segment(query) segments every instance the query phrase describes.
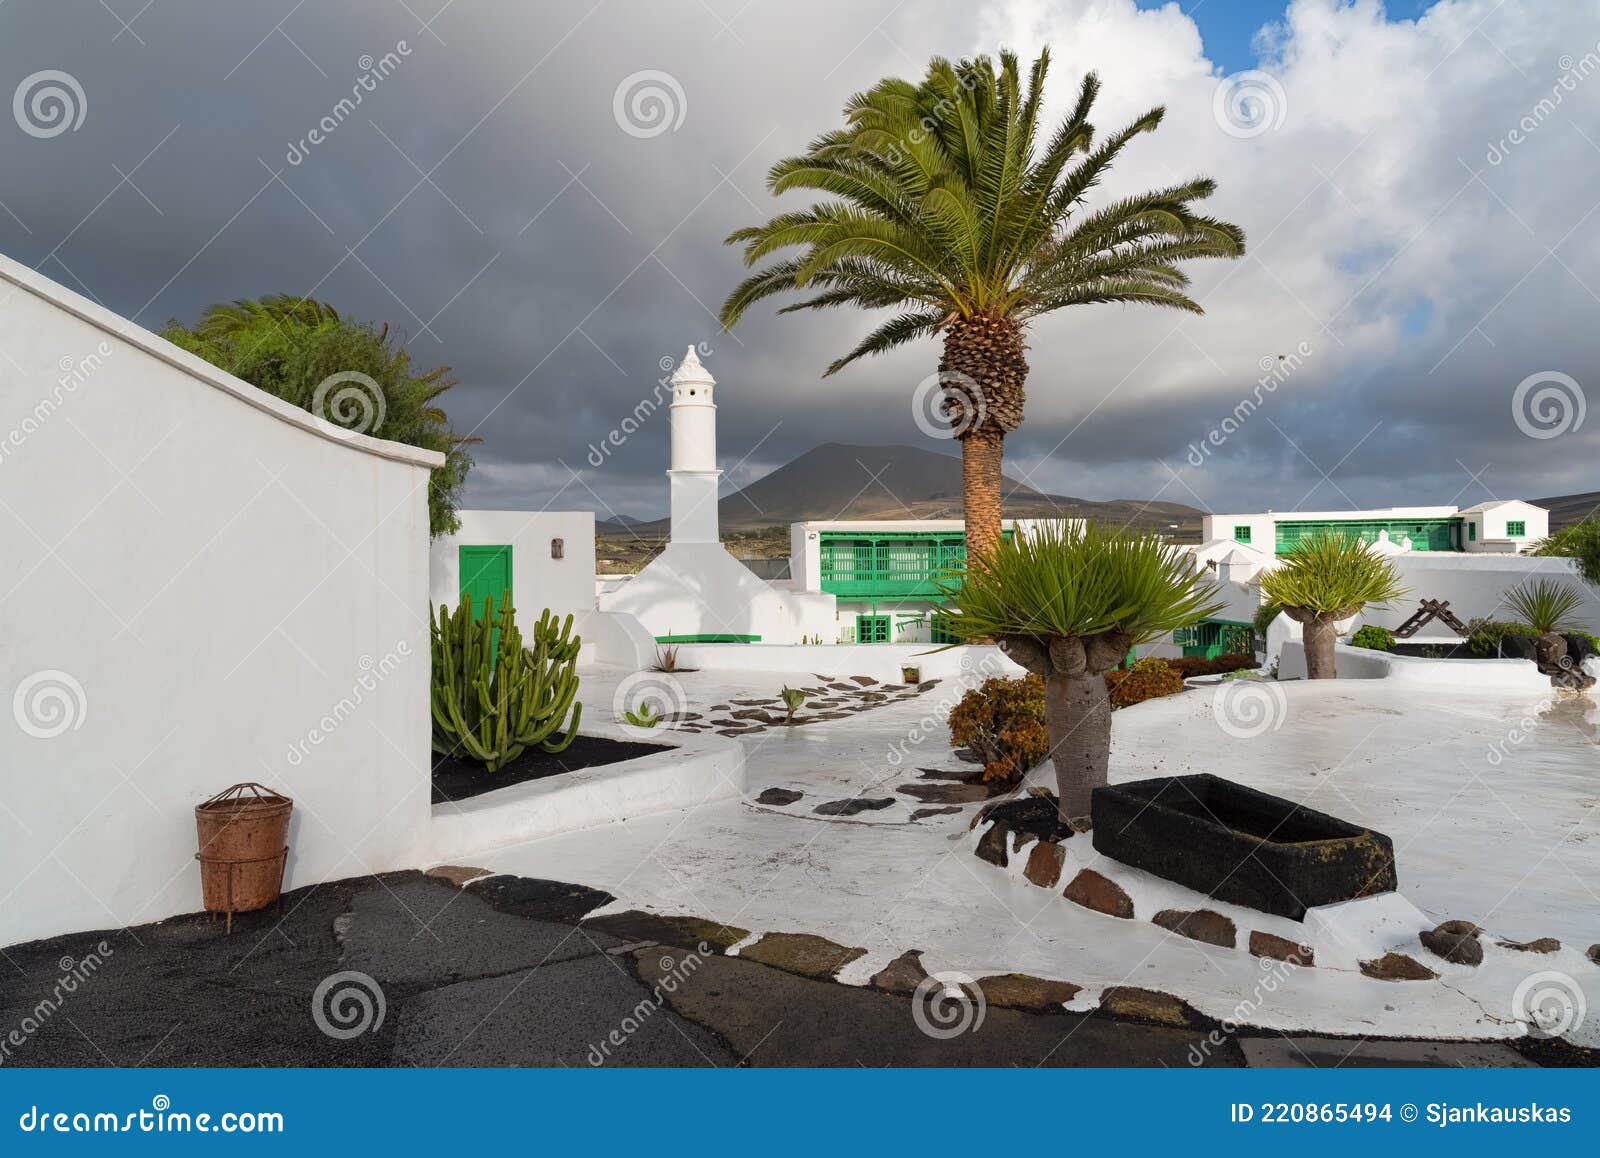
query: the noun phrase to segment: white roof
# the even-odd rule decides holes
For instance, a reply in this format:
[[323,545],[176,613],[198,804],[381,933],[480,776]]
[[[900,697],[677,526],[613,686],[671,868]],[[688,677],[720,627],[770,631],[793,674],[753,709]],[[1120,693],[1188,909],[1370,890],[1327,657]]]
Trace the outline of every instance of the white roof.
[[1508,506],[1515,506],[1538,510],[1545,510],[1522,500],[1493,500],[1462,509],[1462,513],[1481,513]]

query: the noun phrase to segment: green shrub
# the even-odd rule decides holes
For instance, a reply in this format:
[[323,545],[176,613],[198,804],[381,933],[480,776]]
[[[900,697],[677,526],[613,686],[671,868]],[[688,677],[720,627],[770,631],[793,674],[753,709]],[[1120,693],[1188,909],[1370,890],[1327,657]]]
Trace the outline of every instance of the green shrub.
[[1482,657],[1492,657],[1500,654],[1502,638],[1507,635],[1534,637],[1539,633],[1520,623],[1479,618],[1470,620],[1468,624],[1468,645],[1473,654]]
[[[533,628],[533,645],[525,648],[508,589],[497,615],[493,597],[486,597],[482,615],[474,619],[470,600],[464,600],[454,612],[441,605],[431,623],[433,750],[439,754],[482,762],[488,772],[497,772],[535,744],[550,754],[564,750],[576,736],[583,705],[574,702],[578,686],[576,667],[581,638],[570,634],[574,616],[570,614],[561,622],[546,609]],[[565,736],[557,734],[565,723]]]
[[1393,652],[1395,645],[1393,633],[1389,629],[1376,625],[1365,625],[1356,631],[1351,640],[1351,646],[1388,652]]
[[953,747],[971,747],[984,761],[984,781],[1016,781],[1044,758],[1050,748],[1044,715],[1043,682],[1041,676],[1030,674],[1020,678],[991,677],[978,688],[967,691],[949,716]]
[[1261,604],[1254,616],[1252,623],[1255,634],[1265,637],[1271,624],[1283,611],[1282,605],[1267,600]]

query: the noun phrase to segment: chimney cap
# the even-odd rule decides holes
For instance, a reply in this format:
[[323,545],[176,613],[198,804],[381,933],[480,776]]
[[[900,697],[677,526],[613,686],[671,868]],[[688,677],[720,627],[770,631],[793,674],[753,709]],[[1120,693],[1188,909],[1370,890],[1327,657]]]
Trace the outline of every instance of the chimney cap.
[[671,380],[673,384],[689,383],[715,385],[715,380],[700,362],[695,346],[691,344],[687,348],[685,356],[671,376]]

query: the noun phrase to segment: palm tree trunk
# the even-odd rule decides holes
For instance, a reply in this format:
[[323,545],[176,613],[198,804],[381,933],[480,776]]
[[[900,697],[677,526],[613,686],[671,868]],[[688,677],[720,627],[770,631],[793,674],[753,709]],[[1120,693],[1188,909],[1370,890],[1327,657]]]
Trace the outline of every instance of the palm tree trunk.
[[989,556],[999,544],[1002,527],[1002,480],[1003,432],[990,426],[962,439],[962,473],[966,547],[969,562]]
[[1050,754],[1056,775],[1060,813],[1066,819],[1089,816],[1092,790],[1107,784],[1111,730],[1111,709],[1103,674],[1095,673],[1079,676],[1049,675],[1045,676],[1045,714],[1050,743]]
[[1335,645],[1337,637],[1335,620],[1315,614],[1303,622],[1303,641],[1308,679],[1336,679],[1335,660]]
[[1001,465],[1004,436],[1022,423],[1028,367],[1021,324],[1009,317],[973,316],[952,320],[946,327],[939,370],[947,401],[945,412],[963,448],[963,493],[968,561],[979,560],[994,550],[1002,537]]

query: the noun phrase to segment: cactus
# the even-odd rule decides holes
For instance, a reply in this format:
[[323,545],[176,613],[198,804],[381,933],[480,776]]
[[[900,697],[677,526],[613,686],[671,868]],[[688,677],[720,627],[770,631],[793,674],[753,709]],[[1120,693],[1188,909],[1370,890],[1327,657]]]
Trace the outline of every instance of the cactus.
[[547,608],[532,629],[532,647],[524,646],[508,590],[497,614],[493,597],[486,597],[482,617],[473,619],[471,600],[465,600],[453,611],[441,605],[431,617],[433,751],[483,762],[488,772],[497,772],[535,744],[552,754],[564,750],[576,736],[583,706],[574,702],[578,686],[576,667],[581,638],[571,634],[573,615],[559,621]]

